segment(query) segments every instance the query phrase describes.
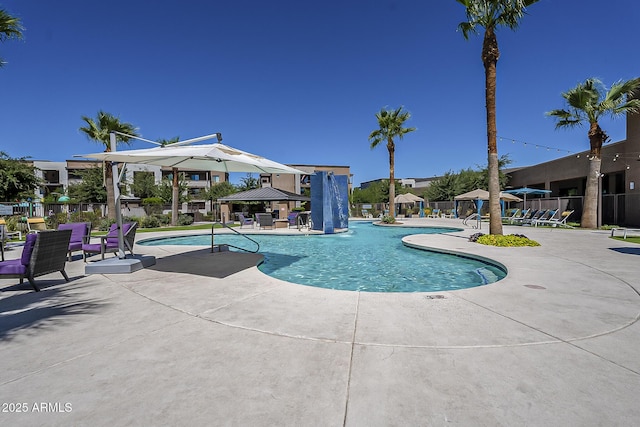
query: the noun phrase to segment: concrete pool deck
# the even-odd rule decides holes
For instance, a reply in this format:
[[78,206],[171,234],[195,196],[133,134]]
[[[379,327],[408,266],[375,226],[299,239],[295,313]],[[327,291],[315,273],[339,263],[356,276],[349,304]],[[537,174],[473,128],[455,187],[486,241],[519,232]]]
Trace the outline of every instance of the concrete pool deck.
[[[65,283],[59,273],[41,277],[42,293],[33,293],[28,283],[17,285],[17,279],[0,279],[0,424],[15,426],[47,425],[155,425],[312,426],[517,425],[548,426],[635,425],[640,417],[640,245],[609,239],[610,232],[505,226],[504,234],[521,233],[541,243],[541,248],[492,248],[467,242],[474,230],[453,219],[409,219],[404,223],[466,228],[461,232],[444,235],[415,235],[405,239],[412,244],[474,254],[496,260],[508,268],[508,277],[492,285],[451,292],[390,294],[337,291],[292,284],[263,275],[256,267],[260,254],[210,253],[208,247],[136,246],[138,253],[157,256],[157,265],[128,275],[84,275],[84,264],[78,255],[66,267],[72,282]],[[6,252],[8,258],[19,256],[19,249]],[[139,232],[139,240],[154,235]]]

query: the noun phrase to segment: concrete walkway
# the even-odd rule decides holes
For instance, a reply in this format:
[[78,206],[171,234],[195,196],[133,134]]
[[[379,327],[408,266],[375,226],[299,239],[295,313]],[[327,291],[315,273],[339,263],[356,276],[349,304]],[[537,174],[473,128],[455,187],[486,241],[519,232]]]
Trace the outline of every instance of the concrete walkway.
[[[636,425],[640,417],[640,246],[610,239],[607,231],[594,231],[505,227],[505,234],[522,233],[541,243],[542,247],[512,248],[488,247],[468,242],[472,229],[445,235],[416,235],[405,238],[408,244],[470,253],[493,259],[508,267],[508,277],[492,285],[452,292],[393,294],[336,291],[292,284],[263,275],[255,266],[261,255],[232,253],[209,253],[208,247],[136,246],[138,252],[158,257],[156,266],[126,275],[85,275],[81,257],[66,265],[72,281],[66,284],[57,273],[40,279],[44,291],[37,293],[13,280],[0,280],[0,425],[156,426],[163,425],[216,426],[435,426],[625,426]],[[463,227],[460,220],[410,219],[405,223]],[[12,250],[7,256],[19,256],[19,250]]]

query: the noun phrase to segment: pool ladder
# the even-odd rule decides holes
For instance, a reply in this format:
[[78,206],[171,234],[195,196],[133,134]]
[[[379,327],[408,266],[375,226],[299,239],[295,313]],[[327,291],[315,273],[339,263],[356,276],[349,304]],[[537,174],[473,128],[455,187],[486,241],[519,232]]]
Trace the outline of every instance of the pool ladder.
[[255,253],[259,251],[260,247],[259,243],[253,239],[231,227],[226,223],[224,215],[222,217],[222,221],[216,221],[212,224],[211,237],[211,253],[215,253],[214,234],[214,230],[217,223],[222,227],[224,227],[230,230],[238,235],[243,237],[256,245],[256,250],[250,250],[237,246],[229,244],[223,244],[228,247],[232,247],[246,252]]

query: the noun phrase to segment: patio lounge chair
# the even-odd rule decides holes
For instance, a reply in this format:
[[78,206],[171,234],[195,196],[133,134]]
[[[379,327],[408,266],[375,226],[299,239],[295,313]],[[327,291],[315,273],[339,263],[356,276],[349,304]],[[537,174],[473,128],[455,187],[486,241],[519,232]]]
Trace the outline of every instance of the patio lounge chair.
[[9,231],[7,226],[6,221],[4,218],[0,218],[0,228],[4,227],[5,235],[5,237],[10,238],[8,239],[15,237],[13,236],[18,236],[18,240],[22,240],[22,232],[18,230],[19,231]]
[[454,215],[451,210],[446,210],[448,211],[443,211],[440,213],[440,217],[443,218],[450,218],[448,219],[454,218]]
[[293,212],[289,213],[287,218],[288,220],[288,226],[289,228],[293,227],[297,228],[298,226],[298,219],[299,213],[297,212]]
[[4,261],[4,251],[6,243],[10,240],[11,237],[10,234],[7,230],[6,226],[0,224],[0,248],[1,260]]
[[512,209],[509,209],[505,212],[505,216],[502,217],[502,222],[505,223],[511,223],[511,221],[519,215],[521,209],[515,208]]
[[241,228],[246,225],[248,225],[252,227],[253,229],[254,225],[254,219],[245,217],[242,213],[240,213],[237,215],[240,223],[240,228]]
[[31,218],[27,218],[27,225],[28,233],[36,233],[42,231],[49,231],[52,229],[48,229],[45,221],[44,218],[40,217],[29,217]]
[[4,261],[0,262],[0,276],[17,277],[22,285],[24,277],[26,276],[35,291],[41,291],[33,278],[55,272],[60,272],[68,283],[69,279],[65,271],[65,267],[67,256],[67,250],[71,235],[71,230],[59,230],[46,232],[29,234],[26,239],[21,258],[17,259]]
[[546,211],[541,215],[536,218],[532,219],[531,222],[532,225],[537,226],[537,223],[553,219],[558,211],[557,209],[553,210],[548,210]]
[[429,218],[439,218],[440,216],[440,209],[433,209],[431,213],[431,214],[428,215]]
[[543,225],[549,225],[553,227],[559,227],[574,228],[567,224],[567,220],[574,210],[569,211],[563,211],[559,219],[552,218],[545,220],[539,220],[535,222],[534,226]]
[[[90,236],[87,236],[82,246],[84,260],[86,263],[87,254],[101,254],[101,259],[104,259],[105,253],[117,253],[119,249],[117,224],[113,224],[106,236],[100,236],[100,243],[90,243]],[[128,250],[133,256],[133,248],[135,240],[135,236],[137,227],[137,222],[133,222],[131,223],[125,223],[122,225],[122,229],[124,240],[125,251]]]
[[72,252],[77,251],[82,251],[82,246],[90,232],[91,226],[90,222],[81,222],[77,223],[63,223],[58,226],[58,230],[70,230],[72,231],[68,249],[68,261],[72,261]]
[[534,209],[529,209],[526,211],[524,211],[522,215],[512,219],[512,224],[522,225],[531,221],[532,218],[537,214],[538,210]]
[[273,216],[269,213],[257,213],[256,216],[258,223],[260,229],[267,227],[274,228],[274,221]]
[[544,209],[542,210],[538,210],[533,213],[530,217],[530,218],[522,220],[522,225],[532,225],[534,221],[538,221],[537,220],[542,218],[543,217],[547,214],[548,210]]

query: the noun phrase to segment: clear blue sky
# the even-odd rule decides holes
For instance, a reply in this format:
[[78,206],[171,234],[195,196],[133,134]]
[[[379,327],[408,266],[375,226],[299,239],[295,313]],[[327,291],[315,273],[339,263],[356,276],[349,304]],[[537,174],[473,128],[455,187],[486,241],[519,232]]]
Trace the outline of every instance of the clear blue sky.
[[[454,0],[366,0],[312,2],[296,0],[172,1],[112,0],[106,3],[83,0],[0,0],[0,7],[23,20],[24,39],[0,43],[0,55],[7,63],[0,71],[0,83],[3,107],[0,116],[0,149],[13,157],[27,156],[37,160],[65,161],[73,156],[102,150],[78,131],[82,115],[94,117],[101,108],[136,126],[143,137],[154,140],[179,136],[182,140],[222,131],[224,143],[287,164],[350,165],[356,183],[388,176],[388,153],[383,145],[371,151],[367,137],[377,126],[374,114],[383,107],[404,106],[413,116],[407,124],[418,128],[396,144],[396,177],[426,177],[486,164],[486,139],[484,97],[484,72],[480,58],[482,35],[465,40],[455,28],[465,19],[464,8]],[[588,148],[587,128],[559,132],[544,112],[564,106],[560,94],[588,77],[598,77],[607,84],[640,76],[637,32],[640,6],[638,0],[542,0],[530,7],[517,32],[502,28],[497,34],[502,56],[498,63],[497,109],[498,135],[519,141],[498,141],[499,155],[508,154],[516,167],[549,160]],[[625,119],[601,123],[614,142],[625,138]],[[132,148],[149,148],[149,144],[137,143]],[[534,148],[535,143],[555,149]]]

